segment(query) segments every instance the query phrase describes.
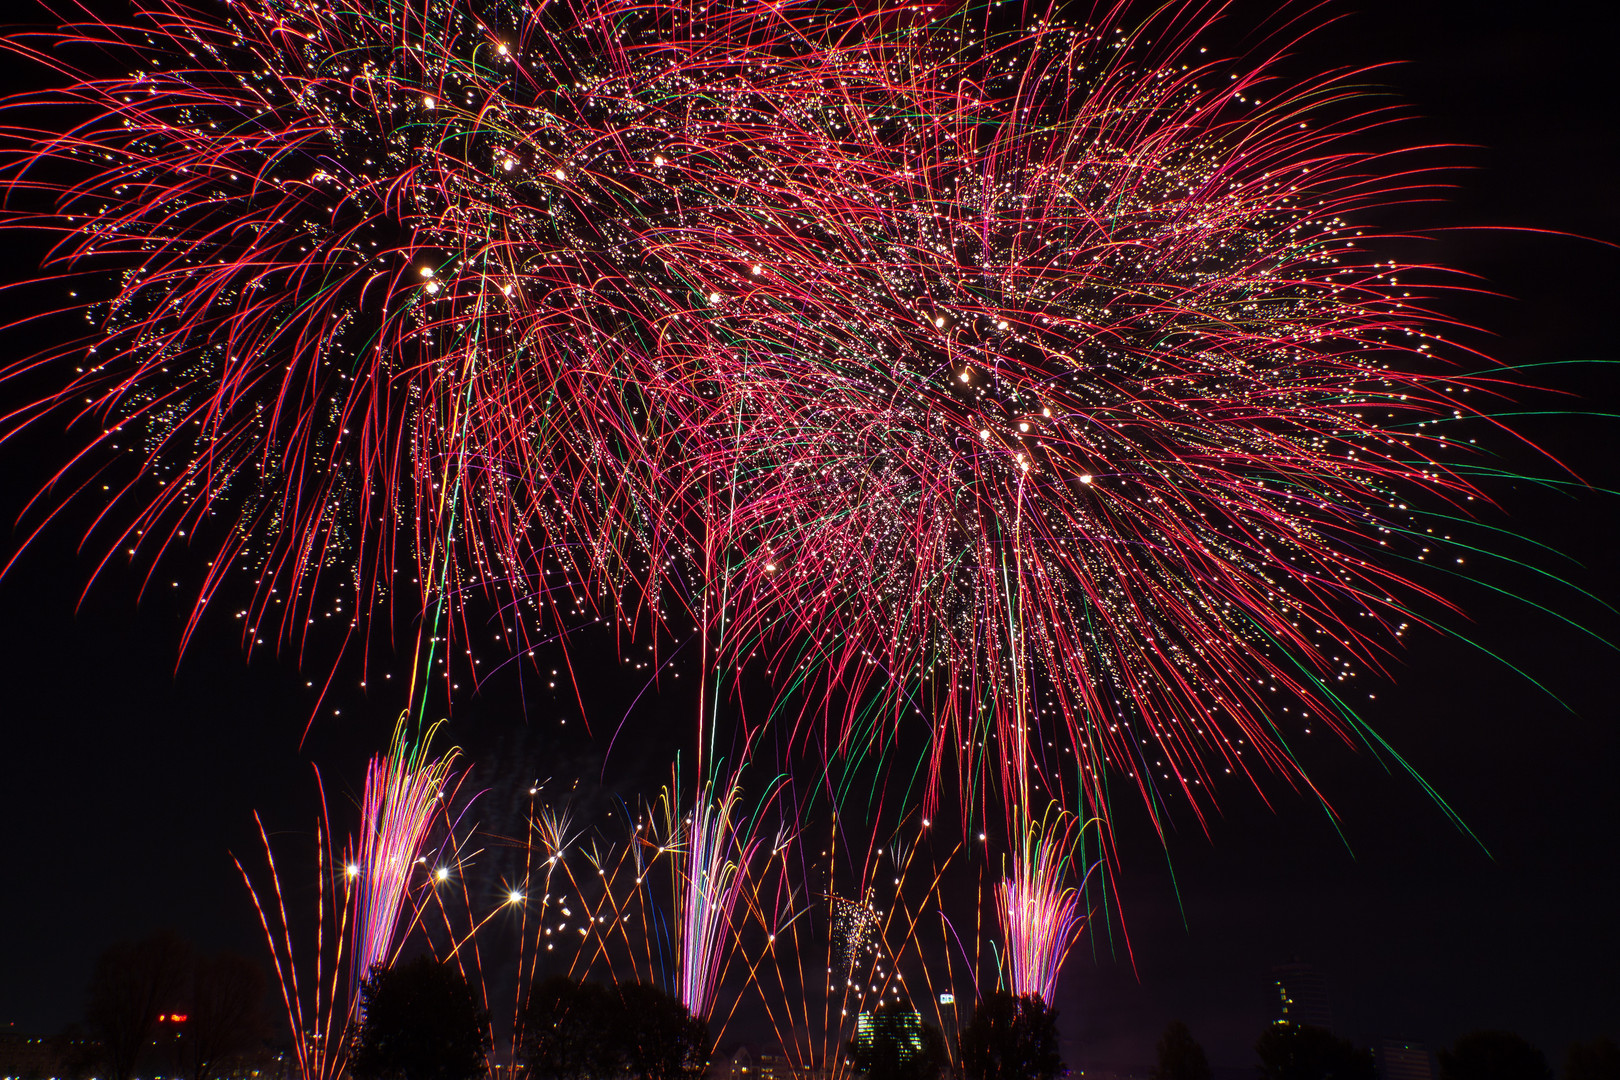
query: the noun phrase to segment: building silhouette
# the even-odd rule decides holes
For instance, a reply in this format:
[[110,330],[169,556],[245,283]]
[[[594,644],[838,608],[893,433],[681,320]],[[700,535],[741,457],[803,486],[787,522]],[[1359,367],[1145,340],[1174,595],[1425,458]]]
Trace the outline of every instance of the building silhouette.
[[1278,1020],[1297,1025],[1309,1025],[1332,1030],[1333,1024],[1326,974],[1314,966],[1296,961],[1274,967],[1272,973],[1278,997],[1279,1011]]
[[737,1043],[718,1050],[706,1073],[708,1080],[752,1080],[754,1073],[754,1049],[745,1043]]
[[41,1080],[61,1074],[61,1055],[51,1039],[46,1036],[8,1032],[0,1035],[0,1076],[22,1080]]
[[795,1065],[780,1045],[739,1042],[720,1048],[705,1073],[706,1080],[832,1080],[832,1070],[804,1064]]

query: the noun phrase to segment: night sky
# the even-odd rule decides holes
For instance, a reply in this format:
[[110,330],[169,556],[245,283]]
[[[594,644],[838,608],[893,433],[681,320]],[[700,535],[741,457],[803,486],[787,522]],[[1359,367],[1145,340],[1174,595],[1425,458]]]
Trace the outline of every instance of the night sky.
[[[1065,969],[1059,999],[1070,1065],[1144,1065],[1167,1019],[1184,1018],[1218,1066],[1243,1067],[1273,1005],[1267,969],[1296,956],[1328,972],[1338,1027],[1361,1042],[1400,1036],[1442,1046],[1469,1029],[1501,1026],[1525,1034],[1558,1063],[1570,1041],[1620,1035],[1620,938],[1613,899],[1620,891],[1620,732],[1613,695],[1620,654],[1569,625],[1461,580],[1452,595],[1469,613],[1464,633],[1546,686],[1568,709],[1503,664],[1456,640],[1417,636],[1394,683],[1371,685],[1365,715],[1464,818],[1479,842],[1459,832],[1410,779],[1336,744],[1310,747],[1305,760],[1341,818],[1342,838],[1316,801],[1273,784],[1269,808],[1255,792],[1229,787],[1206,837],[1188,815],[1164,853],[1133,806],[1121,811],[1126,859],[1120,875],[1131,952],[1096,935],[1083,940]],[[308,830],[314,809],[310,762],[317,762],[339,798],[358,787],[364,757],[381,746],[401,703],[386,692],[339,691],[299,745],[314,699],[294,659],[262,651],[248,664],[229,616],[212,617],[176,669],[181,604],[158,586],[137,604],[138,579],[115,570],[80,601],[92,561],[76,555],[71,524],[56,529],[0,583],[1,819],[12,824],[0,881],[0,1025],[48,1033],[77,1018],[93,957],[110,941],[172,926],[203,945],[263,954],[250,906],[229,854],[253,851],[255,808],[277,829]],[[1301,48],[1317,64],[1407,61],[1375,75],[1417,113],[1410,138],[1455,145],[1454,196],[1417,214],[1427,225],[1502,225],[1619,240],[1613,44],[1620,22],[1567,0],[1530,4],[1363,0],[1335,6],[1346,18]],[[1457,299],[1450,311],[1497,335],[1486,347],[1504,361],[1604,360],[1613,365],[1618,253],[1598,242],[1525,232],[1455,231],[1428,245],[1425,257],[1478,274],[1491,295]],[[577,708],[497,678],[484,695],[456,701],[451,736],[468,750],[480,786],[589,770],[623,790],[651,794],[667,773],[660,748],[687,705],[678,695],[643,700],[608,762],[587,748]],[[1518,483],[1497,488],[1502,513],[1486,520],[1557,548],[1575,561],[1539,557],[1586,591],[1619,603],[1620,498],[1596,490],[1572,496]],[[1616,419],[1531,415],[1519,427],[1597,489],[1620,489]],[[0,549],[15,550],[9,523],[49,473],[61,450],[47,433],[0,451]],[[1538,368],[1552,393],[1526,395],[1523,409],[1615,411],[1620,367]],[[1492,571],[1490,583],[1551,606],[1613,641],[1620,621],[1597,604],[1527,572]],[[592,707],[598,730],[618,723],[625,679],[606,666],[586,676],[614,686]],[[1552,466],[1509,448],[1520,468],[1546,473]]]

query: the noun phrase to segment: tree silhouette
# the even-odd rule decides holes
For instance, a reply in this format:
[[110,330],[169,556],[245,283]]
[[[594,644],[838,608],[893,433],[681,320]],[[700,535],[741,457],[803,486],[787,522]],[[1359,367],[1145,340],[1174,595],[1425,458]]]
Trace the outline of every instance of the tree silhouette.
[[1542,1052],[1520,1036],[1510,1032],[1498,1030],[1485,1030],[1460,1036],[1450,1050],[1443,1050],[1438,1054],[1442,1080],[1552,1080],[1552,1073]]
[[1204,1050],[1194,1038],[1186,1024],[1179,1020],[1171,1020],[1156,1045],[1157,1062],[1151,1073],[1151,1080],[1211,1080],[1211,1070]]
[[1016,995],[1003,991],[993,991],[981,998],[970,1023],[960,1034],[960,1048],[963,1071],[968,1080],[1052,1080],[1063,1072],[1064,1066],[1057,1048],[1056,1013],[1037,995]]
[[1369,1050],[1356,1048],[1349,1040],[1338,1038],[1325,1028],[1281,1022],[1268,1027],[1254,1046],[1260,1059],[1259,1074],[1262,1080],[1375,1080],[1376,1072],[1373,1056]]
[[1570,1045],[1565,1064],[1565,1080],[1620,1080],[1620,1046],[1612,1039],[1604,1037],[1587,1044],[1577,1043]]
[[597,1080],[625,1076],[646,1080],[698,1080],[708,1066],[713,1044],[706,1023],[690,1014],[680,1001],[654,984],[629,984],[615,989],[558,975],[535,983],[525,1007],[520,1048],[524,1062],[535,1080]]
[[560,974],[535,983],[523,1013],[522,1056],[532,1076],[541,1080],[589,1080],[616,1075],[621,1061],[620,1047],[622,1012],[620,1001],[612,989],[593,983],[581,983]]
[[386,968],[378,965],[362,983],[361,1019],[349,1060],[349,1072],[358,1080],[473,1080],[484,1075],[490,1040],[487,1014],[479,1007],[465,979],[456,969],[425,955],[407,964]]
[[851,1041],[845,1049],[856,1072],[871,1080],[937,1080],[949,1060],[943,1036],[937,1027],[922,1020],[915,1010],[899,1002],[877,1006],[868,1016],[867,1036]]
[[655,985],[638,983],[620,987],[619,998],[624,1020],[624,1063],[631,1076],[648,1080],[695,1080],[705,1073],[712,1051],[712,1040],[706,1023],[690,1014],[681,1001]]
[[173,932],[163,931],[136,942],[117,942],[100,953],[90,981],[85,1020],[92,1034],[100,1041],[113,1080],[129,1080],[151,1042],[159,1013],[168,1013],[180,1005],[190,969],[190,946]]
[[266,983],[262,968],[247,958],[229,950],[198,958],[192,972],[192,991],[184,1033],[184,1056],[190,1080],[209,1080],[227,1060],[257,1046],[267,1034],[264,1006]]

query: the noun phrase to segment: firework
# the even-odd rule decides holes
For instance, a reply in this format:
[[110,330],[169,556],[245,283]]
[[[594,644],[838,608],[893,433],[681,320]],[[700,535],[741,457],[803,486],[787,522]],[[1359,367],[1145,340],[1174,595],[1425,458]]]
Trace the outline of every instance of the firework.
[[[184,544],[207,548],[192,625],[231,579],[244,579],[246,641],[302,641],[328,618],[350,635],[395,601],[421,621],[413,688],[455,684],[466,604],[489,595],[511,651],[594,619],[701,640],[703,679],[754,667],[803,705],[792,743],[831,758],[926,739],[928,813],[953,785],[966,817],[998,807],[1015,824],[1037,796],[1105,816],[1112,773],[1156,815],[1177,802],[1202,816],[1221,777],[1310,783],[1290,746],[1315,730],[1352,740],[1362,729],[1347,689],[1444,600],[1408,575],[1439,544],[1423,508],[1449,514],[1479,496],[1460,429],[1502,382],[1449,366],[1426,267],[1386,260],[1366,212],[1428,183],[1412,163],[1357,151],[1359,134],[1388,118],[1359,104],[1347,74],[1284,83],[1269,58],[1218,60],[1200,50],[1204,7],[1106,8],[1090,23],[1033,15],[1017,28],[985,6],[943,8],[903,20],[819,3],[578,1],[529,9],[474,1],[339,8],[250,0],[210,13],[153,5],[132,30],[96,23],[51,39],[128,59],[127,74],[83,76],[48,102],[89,112],[86,121],[14,131],[4,178],[17,206],[37,192],[52,204],[9,224],[56,233],[51,268],[84,289],[88,336],[12,366],[8,375],[58,372],[60,390],[8,414],[8,432],[52,415],[72,419],[109,505],[95,525],[108,558],[161,558]],[[712,876],[732,860],[724,799],[694,803],[683,995],[705,1006],[726,889]]]
[[426,838],[435,821],[445,812],[445,799],[454,792],[450,772],[460,751],[453,748],[441,758],[426,760],[434,732],[433,726],[418,740],[408,739],[406,715],[397,721],[389,753],[373,757],[367,768],[358,851],[345,869],[357,896],[354,930],[355,979],[366,977],[375,966],[391,964],[399,922]]
[[857,965],[875,950],[877,934],[882,924],[882,915],[873,904],[872,889],[869,887],[864,897],[858,901],[834,896],[828,897],[831,916],[832,958],[831,971],[833,975],[849,980]]
[[[756,883],[748,867],[760,845],[739,810],[740,790],[733,784],[724,800],[701,799],[696,810],[683,807],[670,792],[679,790],[678,780],[656,805],[616,819],[613,828],[588,828],[576,823],[571,799],[555,804],[542,800],[542,784],[531,788],[525,837],[505,837],[474,829],[482,845],[522,851],[521,874],[501,877],[496,908],[482,915],[468,880],[487,876],[472,858],[462,863],[460,894],[435,893],[442,925],[423,928],[434,953],[458,958],[468,979],[481,987],[488,1004],[492,984],[502,983],[508,958],[516,962],[512,1046],[521,1038],[521,1019],[528,990],[550,973],[614,983],[641,982],[666,987],[684,999],[689,992],[706,1013],[693,1013],[723,1029],[745,993],[721,998],[716,992],[732,969],[758,971],[735,946],[741,903],[757,914]],[[496,916],[510,911],[517,933],[515,956],[501,944],[478,943]],[[673,889],[656,888],[653,870],[666,859]],[[772,856],[788,845],[779,835]]]
[[760,844],[739,804],[742,789],[733,781],[717,799],[714,784],[705,785],[689,809],[678,804],[679,772],[664,797],[667,846],[678,853],[672,864],[675,940],[678,963],[677,993],[690,1014],[705,1020],[709,1017],[737,902],[746,881],[746,868]]
[[325,794],[316,771],[322,806],[316,825],[316,904],[313,941],[299,947],[268,833],[261,819],[255,816],[271,888],[261,892],[240,859],[232,858],[251,896],[270,953],[292,1041],[294,1063],[300,1080],[333,1080],[342,1073],[354,1003],[355,980],[343,978],[349,957],[344,949],[353,907],[353,894],[345,867],[336,860]]
[[[348,857],[337,859],[334,831],[318,769],[315,773],[321,801],[315,834],[315,912],[296,911],[290,918],[281,877],[266,828],[255,813],[270,887],[257,886],[241,859],[234,860],[252,899],[272,960],[288,1021],[300,1080],[332,1080],[342,1074],[361,981],[377,966],[391,963],[400,945],[420,923],[429,901],[442,899],[435,889],[451,875],[444,863],[460,858],[447,808],[459,789],[450,771],[460,752],[454,747],[439,759],[425,760],[435,731],[431,728],[418,740],[409,739],[403,717],[399,718],[388,754],[374,756],[368,764],[358,840],[347,844]],[[446,859],[431,867],[422,855],[430,829],[440,820],[447,827]],[[305,932],[313,932],[313,940],[298,944]]]
[[[978,984],[998,978],[994,944],[979,933],[990,897],[982,873],[989,868],[971,857],[972,846],[957,842],[934,848],[929,823],[910,815],[887,843],[866,843],[835,820],[822,851],[800,833],[790,842],[779,842],[755,864],[744,897],[747,915],[736,935],[737,974],[724,990],[762,1005],[794,1070],[853,1076],[845,1050],[862,1020],[881,1007],[908,1007],[949,1033],[960,1028],[959,1004],[971,1005]],[[970,880],[979,872],[979,888]]]
[[[974,988],[1007,978],[1005,955],[983,931],[1002,894],[977,846],[955,842],[935,852],[929,823],[911,814],[885,844],[871,844],[835,821],[824,850],[812,851],[798,828],[779,828],[767,845],[756,824],[781,793],[769,788],[765,805],[746,814],[738,784],[681,799],[678,778],[656,804],[634,812],[582,815],[575,792],[557,802],[539,782],[530,787],[521,835],[507,837],[468,822],[473,805],[446,776],[443,839],[406,885],[389,954],[414,944],[457,966],[491,1011],[493,1044],[519,1046],[525,994],[553,973],[610,983],[642,982],[702,992],[710,1026],[720,1038],[740,1011],[761,1009],[795,1068],[848,1075],[842,1049],[877,1006],[908,1006],[950,1032],[959,1027],[958,1002],[971,1003]],[[275,860],[266,839],[271,888],[254,892],[287,1000],[301,1076],[329,1080],[340,1073],[354,1006],[353,979],[361,936],[350,931],[363,907],[358,863],[331,859],[333,826],[318,820],[322,890],[313,951],[291,931]],[[1074,842],[1073,829],[1054,811],[1029,847],[1047,880],[1062,882],[1062,848]],[[492,1019],[506,986],[513,989],[511,1030]],[[408,742],[371,765],[410,761]],[[430,754],[426,741],[415,745],[417,769]]]
[[1021,844],[1016,845],[1011,856],[1011,873],[996,885],[997,914],[1006,945],[1013,992],[1020,995],[1037,995],[1052,1005],[1061,964],[1084,926],[1079,910],[1079,891],[1063,882],[1074,847],[1074,819],[1060,811],[1038,822],[1026,821]]

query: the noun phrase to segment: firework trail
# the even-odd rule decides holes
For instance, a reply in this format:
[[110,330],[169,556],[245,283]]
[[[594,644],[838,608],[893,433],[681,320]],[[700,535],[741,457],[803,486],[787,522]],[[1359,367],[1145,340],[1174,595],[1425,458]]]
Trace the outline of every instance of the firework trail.
[[[852,903],[822,891],[832,885],[832,864],[808,858],[796,831],[784,827],[767,840],[739,822],[740,791],[732,784],[733,807],[709,794],[708,830],[747,858],[715,874],[713,857],[692,862],[689,836],[706,819],[666,792],[658,803],[605,829],[571,825],[568,807],[532,806],[530,840],[489,838],[491,843],[531,847],[529,876],[502,886],[523,891],[537,912],[519,942],[520,996],[542,971],[623,984],[630,979],[666,986],[677,995],[710,970],[705,1019],[720,1040],[740,1009],[760,1008],[796,1067],[847,1076],[842,1050],[859,1016],[879,1002],[908,1000],[908,978],[918,1007],[929,1014],[939,993],[970,977],[944,950],[940,878],[951,857],[930,866],[924,845],[896,843],[864,853],[855,891],[866,900]],[[654,868],[667,858],[674,891],[653,887]],[[852,929],[838,913],[847,904],[861,908],[860,926]],[[925,928],[941,933],[924,961],[922,939]],[[688,941],[710,932],[707,960]],[[722,886],[703,897],[690,884],[706,880]],[[486,946],[485,965],[496,953]]]
[[[703,1016],[722,1032],[743,999],[752,995],[761,966],[745,956],[734,939],[744,904],[757,915],[756,888],[748,863],[759,845],[737,818],[738,788],[730,788],[731,797],[694,814],[665,799],[636,813],[610,814],[614,827],[586,827],[576,821],[571,797],[556,805],[540,800],[542,784],[531,788],[524,836],[508,837],[475,830],[477,849],[520,849],[522,872],[501,878],[494,910],[483,911],[469,882],[488,878],[471,857],[458,864],[461,889],[433,893],[440,924],[421,923],[434,954],[455,959],[489,1004],[510,960],[516,973],[510,1032],[491,1030],[495,1043],[520,1046],[526,994],[548,973],[620,984],[633,981],[662,986],[679,996],[691,985],[714,1016]],[[479,941],[500,914],[509,912],[517,933],[515,947]],[[691,861],[689,840],[694,831],[707,831],[696,843],[704,853],[729,848],[731,854]],[[730,972],[747,970],[750,977],[726,996],[717,993]],[[667,859],[674,890],[657,888],[652,871]],[[772,857],[788,845],[779,834]]]
[[678,854],[672,865],[675,942],[678,971],[676,980],[677,994],[692,1016],[707,1020],[714,1005],[714,994],[733,928],[733,915],[747,879],[747,866],[762,842],[753,834],[752,823],[756,820],[740,812],[741,787],[732,780],[718,799],[714,783],[704,784],[689,808],[678,802],[680,787],[678,770],[663,797],[666,846]]
[[[315,910],[289,913],[283,881],[266,828],[255,813],[269,886],[256,885],[243,861],[233,858],[251,897],[271,956],[289,1026],[300,1080],[334,1080],[343,1073],[349,1034],[359,1002],[359,983],[378,965],[387,966],[435,899],[444,906],[435,886],[446,882],[451,872],[443,863],[427,868],[422,854],[429,831],[442,816],[449,833],[446,862],[457,862],[461,855],[447,809],[459,789],[450,771],[460,753],[455,747],[438,759],[426,760],[436,725],[413,743],[400,717],[388,754],[374,756],[368,765],[358,841],[347,844],[348,857],[339,859],[324,787],[316,770],[320,807],[315,834]],[[425,888],[412,897],[413,878],[423,884]],[[298,944],[305,933],[313,933],[313,940]],[[401,916],[409,913],[407,925],[400,931]]]
[[[780,828],[768,844],[739,819],[740,790],[732,783],[728,799],[715,799],[709,787],[707,816],[669,795],[638,813],[610,814],[611,825],[584,825],[570,795],[558,803],[544,799],[538,783],[530,789],[523,836],[505,837],[454,824],[466,815],[452,809],[444,855],[424,868],[424,885],[409,897],[414,912],[392,947],[416,933],[439,958],[456,963],[489,1006],[515,968],[512,1028],[490,1032],[497,1045],[520,1039],[524,994],[539,978],[554,973],[618,983],[634,980],[682,989],[706,977],[706,1019],[721,1036],[740,1009],[761,1007],[795,1067],[847,1074],[841,1051],[863,1016],[881,1003],[908,1003],[948,1031],[959,1027],[958,1008],[975,1000],[971,988],[1005,978],[1009,959],[982,931],[986,914],[993,920],[1003,885],[986,878],[990,866],[961,841],[935,852],[928,823],[910,814],[888,843],[864,847],[835,824],[819,859],[794,829]],[[1054,810],[1031,845],[1049,880],[1060,881],[1066,869],[1057,851],[1073,843],[1072,827]],[[357,876],[335,875],[332,882],[358,905]],[[342,1020],[349,981],[340,974],[331,978]],[[674,891],[652,885],[663,859],[668,859]],[[353,938],[329,918],[328,938],[341,944]],[[692,858],[692,850],[715,853],[729,846],[732,856]],[[962,888],[974,866],[981,888]],[[522,853],[518,862],[493,855],[499,849]],[[484,859],[517,870],[492,874]]]
[[[370,633],[374,611],[420,619],[413,683],[455,686],[469,603],[486,596],[513,653],[586,621],[702,641],[704,675],[758,670],[779,689],[793,748],[831,758],[888,748],[910,730],[927,740],[927,813],[954,786],[966,818],[1002,810],[1011,830],[1042,799],[1106,817],[1111,774],[1155,816],[1177,803],[1203,817],[1223,776],[1311,787],[1293,747],[1314,729],[1382,751],[1347,695],[1360,673],[1381,673],[1403,636],[1448,607],[1415,568],[1445,548],[1480,492],[1467,438],[1507,380],[1457,368],[1447,322],[1431,311],[1436,268],[1388,260],[1369,211],[1432,189],[1414,160],[1358,149],[1391,114],[1363,105],[1352,71],[1287,82],[1269,55],[1230,61],[1204,53],[1205,6],[1101,7],[1090,22],[971,5],[896,17],[813,2],[572,0],[540,9],[477,0],[339,8],[247,0],[218,9],[144,4],[130,28],[96,22],[8,47],[60,72],[67,89],[17,104],[26,124],[7,130],[8,227],[52,233],[51,282],[73,284],[86,335],[9,366],[4,378],[54,378],[57,390],[5,413],[1,439],[49,417],[68,418],[85,447],[52,485],[105,503],[92,532],[108,560],[206,551],[190,628],[234,580],[245,640],[301,643],[329,618],[346,635]],[[732,859],[726,798],[694,804],[688,1004],[706,1004],[723,889],[703,875]],[[112,76],[75,70],[74,51],[128,61]]]
[[289,1028],[295,1065],[300,1080],[333,1080],[342,1074],[354,1004],[354,980],[343,978],[349,958],[344,949],[354,905],[351,877],[336,859],[324,789],[316,770],[321,806],[316,825],[316,908],[314,914],[314,940],[300,948],[268,834],[260,817],[255,816],[271,888],[261,891],[240,859],[232,858],[248,890],[269,949]]
[[389,966],[395,954],[396,934],[423,847],[435,822],[446,810],[445,800],[454,794],[451,771],[460,751],[455,747],[438,759],[427,760],[436,724],[417,740],[408,738],[406,714],[398,719],[388,753],[374,756],[367,767],[358,851],[346,869],[357,898],[354,926],[354,979],[366,978],[375,966]]
[[[972,844],[948,841],[936,847],[931,823],[911,812],[887,843],[862,844],[835,820],[823,845],[799,833],[754,863],[742,902],[747,912],[737,933],[737,970],[726,987],[734,1011],[745,997],[763,1006],[776,1037],[795,1070],[842,1077],[854,1074],[844,1048],[857,1035],[860,1018],[881,1006],[908,1005],[954,1039],[980,985],[995,985],[1001,961],[982,927],[995,902]],[[977,889],[968,880],[977,873],[981,877]]]
[[1022,838],[1011,853],[1011,873],[996,885],[996,911],[1006,945],[1013,992],[1020,995],[1038,995],[1052,1005],[1061,964],[1081,933],[1084,921],[1079,912],[1080,891],[1064,882],[1074,848],[1075,820],[1060,810],[1038,821],[1025,821]]

